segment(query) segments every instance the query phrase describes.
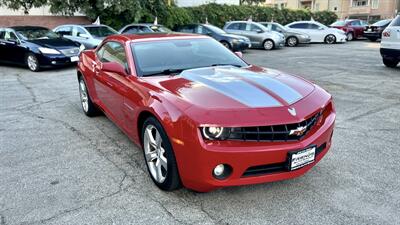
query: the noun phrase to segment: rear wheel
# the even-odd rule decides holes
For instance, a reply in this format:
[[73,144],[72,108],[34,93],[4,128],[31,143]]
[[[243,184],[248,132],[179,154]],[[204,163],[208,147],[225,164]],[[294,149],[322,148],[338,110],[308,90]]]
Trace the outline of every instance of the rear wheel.
[[38,72],[40,70],[40,66],[39,62],[37,58],[33,53],[29,53],[26,57],[26,64],[30,70],[34,72]]
[[347,33],[346,37],[347,41],[352,41],[354,38],[354,36],[352,32],[348,32],[350,33]]
[[263,46],[265,50],[272,50],[275,46],[274,42],[272,40],[268,39],[269,40],[265,40],[263,44]]
[[231,47],[229,43],[225,41],[221,41],[221,44],[225,46],[226,48],[231,49]]
[[332,44],[336,43],[336,37],[332,34],[330,34],[326,36],[325,39],[325,43],[330,44]]
[[383,62],[385,66],[392,68],[396,67],[399,62],[398,60],[394,60],[385,58],[383,58]]
[[150,176],[155,184],[161,189],[166,191],[170,191],[175,190],[181,187],[181,184],[176,161],[172,147],[172,146],[167,135],[159,121],[153,117],[149,117],[144,123],[142,129],[142,135],[144,156],[146,163]]
[[294,47],[298,45],[298,39],[296,37],[292,36],[290,37],[288,37],[287,40],[287,45],[290,47]]

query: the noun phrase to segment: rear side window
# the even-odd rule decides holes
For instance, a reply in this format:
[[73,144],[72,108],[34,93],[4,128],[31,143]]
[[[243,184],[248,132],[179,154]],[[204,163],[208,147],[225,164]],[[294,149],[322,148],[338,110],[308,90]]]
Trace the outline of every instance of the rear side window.
[[121,33],[128,34],[146,33],[153,32],[151,29],[145,26],[131,26],[127,28]]
[[56,30],[55,32],[60,35],[62,36],[67,35],[71,36],[72,34],[72,27],[70,26],[65,26],[61,27],[57,29]]
[[290,28],[301,29],[307,29],[308,28],[308,24],[306,23],[296,23],[298,24],[293,24],[289,26]]
[[246,30],[246,24],[244,23],[234,23],[230,24],[227,28],[227,29],[234,30]]
[[390,25],[391,26],[400,26],[400,16],[397,16],[392,22]]
[[309,24],[309,27],[307,28],[312,29],[319,29],[319,26],[315,24]]
[[352,21],[351,24],[351,26],[361,26],[361,25],[360,21]]
[[258,30],[262,30],[260,27],[254,24],[250,24],[250,31],[255,32],[260,31]]
[[3,40],[5,36],[5,30],[1,29],[0,30],[0,40]]
[[189,26],[184,26],[179,28],[178,30],[179,32],[190,33],[194,33],[194,26],[188,25]]

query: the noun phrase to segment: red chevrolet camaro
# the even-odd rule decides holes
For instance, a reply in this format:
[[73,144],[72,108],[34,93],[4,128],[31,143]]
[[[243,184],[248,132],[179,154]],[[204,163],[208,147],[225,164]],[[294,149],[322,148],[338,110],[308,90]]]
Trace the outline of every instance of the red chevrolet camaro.
[[77,71],[82,108],[86,115],[91,116],[97,115],[101,111],[122,129],[131,140],[143,148],[144,158],[151,178],[158,187],[164,190],[173,190],[183,186],[201,192],[206,192],[221,187],[270,182],[298,177],[314,166],[330,149],[336,114],[331,95],[318,86],[297,76],[290,75],[271,69],[258,67],[248,64],[241,58],[239,53],[235,54],[210,37],[185,34],[144,34],[142,35],[117,35],[108,37],[94,50],[86,50],[81,53]]

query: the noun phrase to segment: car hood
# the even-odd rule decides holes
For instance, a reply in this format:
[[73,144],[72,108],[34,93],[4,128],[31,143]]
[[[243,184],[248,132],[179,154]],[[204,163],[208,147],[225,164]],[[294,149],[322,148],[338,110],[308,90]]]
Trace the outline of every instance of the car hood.
[[72,41],[64,38],[55,38],[53,39],[43,39],[29,40],[29,42],[33,43],[40,46],[49,48],[60,49],[70,48],[75,47],[80,47]]
[[228,66],[221,66],[219,67],[209,67],[196,69],[186,70],[179,75],[171,77],[152,77],[144,78],[153,85],[169,92],[181,99],[196,107],[208,110],[231,109],[265,108],[287,106],[292,104],[300,100],[311,93],[315,89],[313,84],[301,78],[295,76],[284,74],[276,70],[260,68],[256,69],[254,67],[244,68],[239,68]]

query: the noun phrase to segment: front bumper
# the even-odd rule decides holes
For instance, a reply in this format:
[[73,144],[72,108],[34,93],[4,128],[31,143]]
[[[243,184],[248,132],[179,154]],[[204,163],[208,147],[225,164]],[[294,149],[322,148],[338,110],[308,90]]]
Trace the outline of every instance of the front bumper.
[[43,54],[38,54],[36,55],[39,61],[41,67],[63,66],[67,65],[71,65],[72,64],[77,62],[71,59],[74,59],[71,57],[78,57],[78,55],[69,57],[66,56],[61,54],[57,55]]
[[233,42],[232,45],[232,50],[235,51],[242,51],[251,47],[251,43],[249,42]]
[[[253,142],[231,141],[225,143],[211,142],[204,142],[199,131],[197,139],[185,140],[181,144],[173,143],[173,144],[179,164],[179,171],[183,185],[187,188],[202,192],[206,192],[223,187],[262,183],[282,180],[294,178],[302,175],[312,168],[316,163],[320,161],[330,148],[336,115],[334,111],[326,116],[319,126],[312,130],[305,138],[300,141],[290,142]],[[316,157],[314,162],[297,170],[291,171],[286,170],[288,152],[303,149],[315,144],[318,148]],[[214,178],[212,172],[216,165],[221,163],[230,165],[232,168],[232,173],[227,179],[221,180]],[[279,169],[266,170],[262,173],[248,173],[250,168],[259,167],[268,168],[276,165],[280,165]],[[182,157],[179,153],[187,155]]]
[[284,37],[276,40],[274,40],[275,44],[275,48],[283,48],[285,45],[285,38]]
[[396,60],[400,60],[400,49],[392,49],[384,48],[380,48],[380,52],[382,57],[386,59]]
[[347,36],[345,35],[336,35],[336,40],[337,38],[336,42],[341,43],[345,43],[347,40]]

